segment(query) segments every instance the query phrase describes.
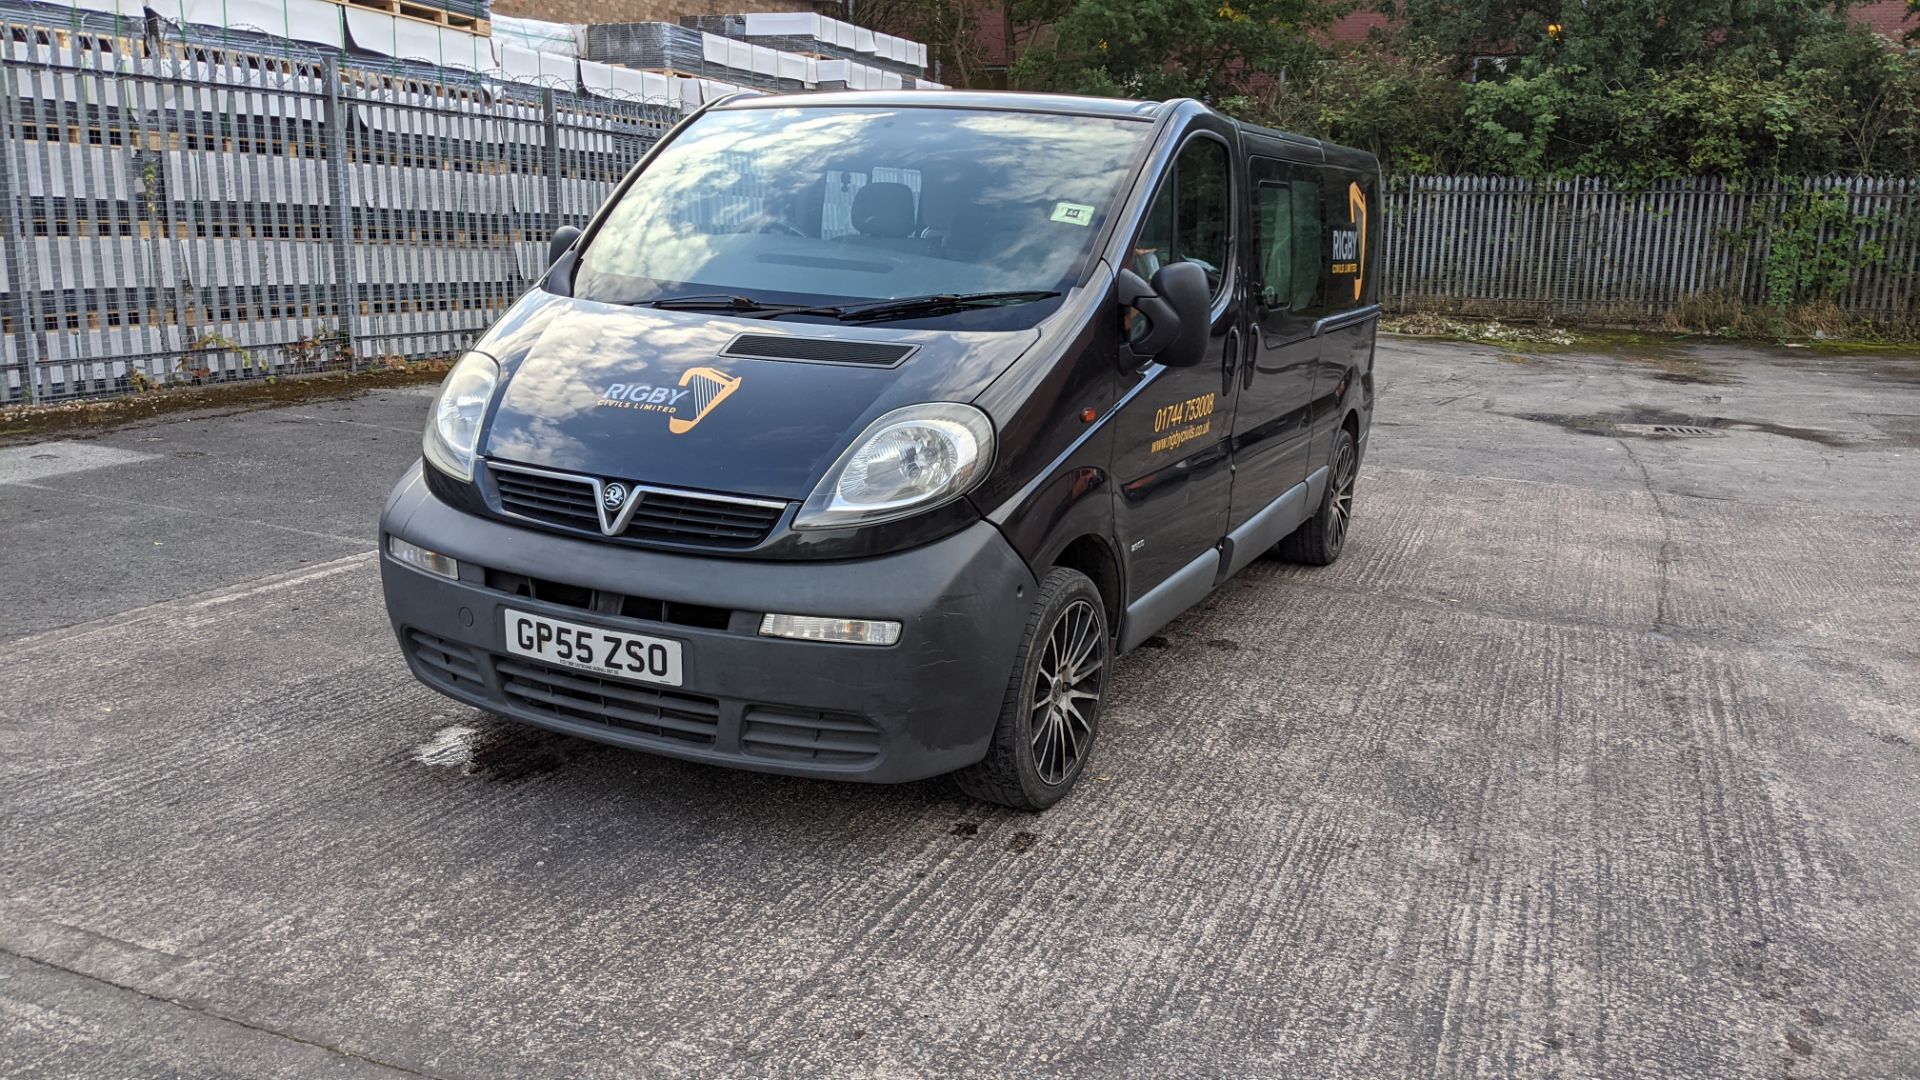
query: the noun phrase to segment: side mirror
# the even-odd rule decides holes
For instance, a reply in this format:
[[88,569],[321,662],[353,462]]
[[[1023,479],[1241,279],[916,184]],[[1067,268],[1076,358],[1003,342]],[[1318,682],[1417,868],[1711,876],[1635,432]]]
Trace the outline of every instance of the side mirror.
[[1163,265],[1148,283],[1131,270],[1122,269],[1117,276],[1116,299],[1122,306],[1132,308],[1148,321],[1146,331],[1128,342],[1124,349],[1141,367],[1154,361],[1169,367],[1191,367],[1203,362],[1208,338],[1211,288],[1204,269],[1197,263],[1186,261]]
[[555,230],[549,243],[549,267],[556,263],[578,239],[582,233],[582,229],[572,226],[562,226]]

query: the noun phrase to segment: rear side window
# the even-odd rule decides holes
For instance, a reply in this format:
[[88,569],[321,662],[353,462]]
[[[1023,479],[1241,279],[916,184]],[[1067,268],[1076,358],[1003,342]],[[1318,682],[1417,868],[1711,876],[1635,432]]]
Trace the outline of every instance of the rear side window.
[[1206,272],[1216,298],[1224,288],[1231,231],[1232,190],[1227,146],[1213,139],[1196,137],[1182,151],[1172,172],[1163,182],[1152,203],[1134,249],[1130,269],[1148,280],[1161,265],[1186,260],[1199,263]]
[[1256,241],[1258,285],[1262,301],[1269,307],[1305,311],[1318,306],[1321,275],[1323,223],[1321,192],[1318,183],[1297,178],[1289,180],[1260,180],[1255,190]]

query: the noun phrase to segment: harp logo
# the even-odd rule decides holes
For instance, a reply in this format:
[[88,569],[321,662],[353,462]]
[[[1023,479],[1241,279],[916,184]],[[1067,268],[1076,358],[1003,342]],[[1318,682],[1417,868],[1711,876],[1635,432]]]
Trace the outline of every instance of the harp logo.
[[677,435],[689,432],[738,388],[744,379],[709,367],[694,367],[683,373],[676,386],[616,383],[608,386],[600,395],[595,406],[666,414],[669,432]]
[[690,416],[675,415],[668,422],[670,432],[681,435],[691,430],[739,387],[741,377],[731,377],[715,369],[703,367],[689,368],[679,379],[679,385],[692,395]]

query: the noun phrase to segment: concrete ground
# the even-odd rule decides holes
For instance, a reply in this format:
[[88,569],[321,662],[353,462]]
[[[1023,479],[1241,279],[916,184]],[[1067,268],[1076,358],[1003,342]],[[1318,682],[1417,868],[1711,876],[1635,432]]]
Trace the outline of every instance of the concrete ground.
[[[1328,570],[1259,563],[1120,665],[1091,776],[1069,801],[1038,817],[980,807],[940,782],[877,789],[730,773],[569,740],[492,721],[415,685],[388,634],[370,550],[380,500],[416,449],[426,396],[400,391],[0,449],[0,1074],[185,1076],[614,1075],[1910,1076],[1920,1073],[1920,361],[1710,347],[1535,355],[1395,339],[1382,343],[1382,401],[1347,557]],[[1661,437],[1650,425],[1701,428],[1699,437]]]

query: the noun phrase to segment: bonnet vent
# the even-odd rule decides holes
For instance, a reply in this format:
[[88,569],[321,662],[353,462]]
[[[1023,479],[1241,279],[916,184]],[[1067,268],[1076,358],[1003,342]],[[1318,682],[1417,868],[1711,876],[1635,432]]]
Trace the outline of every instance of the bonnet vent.
[[731,357],[887,366],[900,362],[914,350],[916,346],[877,342],[811,338],[758,334],[744,334],[737,337],[721,351],[721,355]]

